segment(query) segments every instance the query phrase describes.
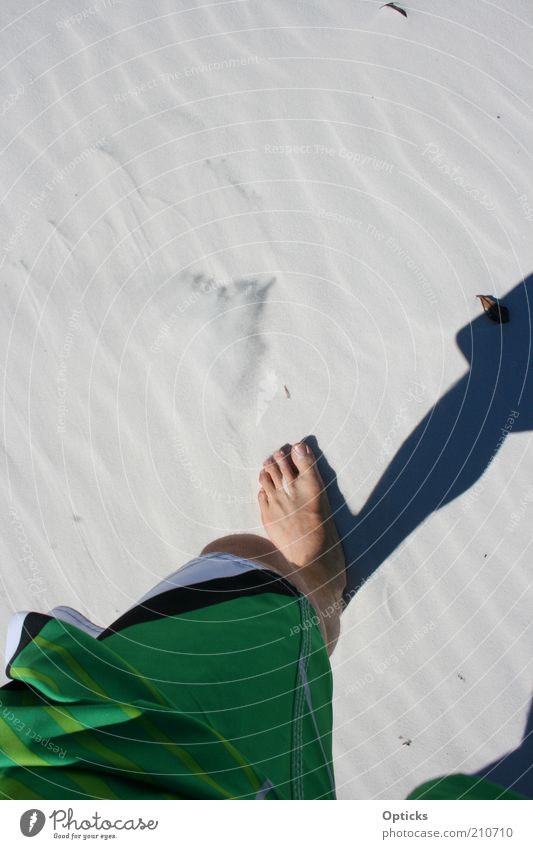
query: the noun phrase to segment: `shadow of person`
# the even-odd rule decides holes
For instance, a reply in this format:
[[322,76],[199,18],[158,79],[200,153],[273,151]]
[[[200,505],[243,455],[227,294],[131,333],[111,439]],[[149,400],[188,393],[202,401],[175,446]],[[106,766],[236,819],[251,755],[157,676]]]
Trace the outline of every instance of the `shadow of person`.
[[484,486],[483,477],[509,433],[533,429],[533,372],[530,367],[532,335],[533,274],[518,284],[501,300],[509,310],[510,322],[503,324],[492,322],[481,309],[480,315],[458,332],[456,341],[470,368],[428,412],[400,447],[357,515],[351,513],[338,486],[336,476],[313,436],[305,437],[318,456],[318,466],[325,483],[348,566],[347,601],[408,536],[434,511],[476,486],[477,494]]
[[529,798],[533,798],[533,701],[530,707],[522,742],[517,748],[501,758],[482,768],[475,773],[477,777],[486,779],[523,795]]

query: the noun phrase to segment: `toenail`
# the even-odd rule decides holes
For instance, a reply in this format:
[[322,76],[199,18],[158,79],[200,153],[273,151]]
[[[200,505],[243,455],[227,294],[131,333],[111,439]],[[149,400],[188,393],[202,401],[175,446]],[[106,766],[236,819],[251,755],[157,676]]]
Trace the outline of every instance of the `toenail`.
[[284,455],[282,451],[281,450],[275,452],[274,457],[278,460],[280,460],[284,458]]
[[310,453],[309,446],[305,443],[303,442],[296,445],[296,453],[299,455],[304,456]]

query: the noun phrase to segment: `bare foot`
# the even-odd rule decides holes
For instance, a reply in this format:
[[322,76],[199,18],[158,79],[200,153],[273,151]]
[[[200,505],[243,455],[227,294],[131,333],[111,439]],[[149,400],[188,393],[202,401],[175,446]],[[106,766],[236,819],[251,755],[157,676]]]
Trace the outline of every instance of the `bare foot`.
[[333,519],[322,479],[318,471],[313,453],[307,444],[303,442],[292,446],[290,452],[278,451],[265,461],[259,479],[261,487],[258,496],[263,526],[272,543],[281,551],[287,561],[312,580],[312,589],[326,590],[334,597],[340,597],[346,585],[345,560]]

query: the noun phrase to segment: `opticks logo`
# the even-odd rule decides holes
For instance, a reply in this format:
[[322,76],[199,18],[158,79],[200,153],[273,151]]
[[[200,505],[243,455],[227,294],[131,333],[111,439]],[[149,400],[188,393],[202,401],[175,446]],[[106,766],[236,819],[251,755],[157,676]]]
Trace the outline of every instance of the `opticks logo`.
[[30,809],[23,813],[20,819],[20,828],[23,835],[28,837],[32,837],[38,834],[42,829],[46,820],[45,814],[41,810],[35,809]]

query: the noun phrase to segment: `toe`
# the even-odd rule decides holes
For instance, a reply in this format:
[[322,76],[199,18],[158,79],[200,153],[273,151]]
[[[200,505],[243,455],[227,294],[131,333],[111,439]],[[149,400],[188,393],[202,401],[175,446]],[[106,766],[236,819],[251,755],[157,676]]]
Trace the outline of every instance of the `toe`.
[[258,500],[261,510],[262,510],[268,506],[268,497],[266,492],[262,487],[259,491],[257,496]]
[[309,446],[303,441],[292,446],[291,453],[292,460],[299,472],[304,472],[312,468],[315,462],[314,456]]
[[264,464],[264,470],[269,474],[277,489],[281,489],[283,484],[283,477],[282,472],[278,464],[275,459],[271,457],[266,460]]
[[259,482],[262,488],[265,492],[267,496],[272,493],[275,492],[276,488],[274,483],[269,473],[264,468],[259,475]]
[[283,477],[287,482],[291,483],[296,479],[298,472],[297,468],[294,465],[290,456],[290,455],[281,450],[273,454]]

